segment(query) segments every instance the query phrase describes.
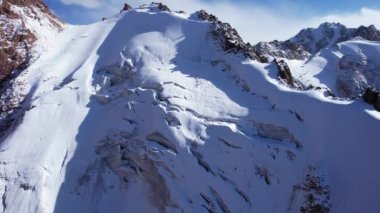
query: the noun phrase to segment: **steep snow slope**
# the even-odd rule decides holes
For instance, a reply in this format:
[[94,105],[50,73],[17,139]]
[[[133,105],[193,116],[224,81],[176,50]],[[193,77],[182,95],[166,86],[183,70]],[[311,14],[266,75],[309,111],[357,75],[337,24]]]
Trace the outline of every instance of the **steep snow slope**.
[[197,15],[189,16],[160,10],[156,4],[125,12],[102,22],[87,26],[71,26],[63,32],[40,58],[28,68],[28,72],[18,78],[27,82],[29,90],[24,107],[29,110],[2,142],[0,150],[0,193],[2,197],[2,212],[205,212],[295,212],[313,210],[339,212],[370,212],[375,210],[378,202],[377,193],[380,189],[377,151],[380,147],[377,137],[380,115],[361,102],[331,100],[314,91],[294,91],[278,83],[274,65],[251,61],[243,56],[226,53],[210,33],[211,23],[198,19]]

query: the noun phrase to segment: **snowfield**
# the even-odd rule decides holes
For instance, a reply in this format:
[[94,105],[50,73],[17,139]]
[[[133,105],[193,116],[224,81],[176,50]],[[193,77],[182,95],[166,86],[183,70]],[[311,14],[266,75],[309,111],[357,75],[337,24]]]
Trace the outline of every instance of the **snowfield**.
[[[210,23],[192,16],[159,10],[156,4],[127,11],[98,23],[85,26],[68,26],[57,36],[50,36],[46,49],[19,79],[27,82],[28,90],[24,106],[27,110],[22,118],[8,133],[0,144],[0,212],[236,212],[295,212],[315,210],[337,212],[374,212],[378,207],[380,186],[379,149],[380,113],[360,100],[349,100],[329,97],[317,90],[300,91],[289,88],[278,82],[276,67],[270,63],[261,63],[221,50],[220,46],[210,35]],[[333,51],[322,50],[308,61],[287,60],[295,76],[304,84],[329,88],[334,93],[339,93],[335,81],[339,75],[338,63],[344,53],[362,51],[369,61],[377,60],[380,48],[378,43],[361,40],[354,40],[339,44]],[[375,84],[379,82],[377,74],[365,77]]]

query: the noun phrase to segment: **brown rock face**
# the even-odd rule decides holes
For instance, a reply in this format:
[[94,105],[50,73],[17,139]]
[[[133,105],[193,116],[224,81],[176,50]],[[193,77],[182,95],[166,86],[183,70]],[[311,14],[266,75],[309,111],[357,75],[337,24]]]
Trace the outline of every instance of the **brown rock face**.
[[294,83],[292,75],[289,67],[284,60],[279,60],[275,59],[274,62],[278,69],[280,78],[284,80],[289,86],[294,86]]
[[[18,75],[22,73],[37,56],[34,47],[38,38],[45,35],[41,34],[40,28],[45,28],[49,30],[57,31],[61,29],[63,25],[49,10],[47,6],[40,0],[3,0],[0,6],[0,138],[4,136],[8,129],[12,129],[12,126],[17,124],[19,119],[21,119],[24,111],[29,109],[29,104],[23,104],[26,97],[27,82],[17,78]],[[39,23],[39,30],[32,27]],[[34,22],[33,26],[30,22]]]
[[[22,25],[18,32],[15,32],[14,26],[11,25],[7,27],[6,26],[4,31],[0,32],[0,36],[2,43],[0,51],[0,83],[9,76],[13,70],[21,70],[25,69],[28,65],[30,57],[30,53],[29,50],[32,46],[36,40],[36,37],[30,30],[26,29],[24,25]],[[7,36],[6,31],[15,33]]]
[[290,69],[288,65],[284,60],[274,59],[273,62],[276,66],[278,71],[278,75],[281,80],[289,87],[300,90],[304,90],[305,89],[302,84],[294,78],[293,77]]
[[[41,14],[47,17],[52,25],[60,29],[61,24],[49,10],[47,6],[40,0],[4,0],[0,7],[0,85],[10,76],[13,71],[18,70],[20,71],[25,69],[29,64],[31,57],[31,50],[37,39],[36,35],[26,25],[25,20],[26,16],[36,20],[41,20]],[[20,8],[26,13],[20,13],[14,10],[14,6]]]

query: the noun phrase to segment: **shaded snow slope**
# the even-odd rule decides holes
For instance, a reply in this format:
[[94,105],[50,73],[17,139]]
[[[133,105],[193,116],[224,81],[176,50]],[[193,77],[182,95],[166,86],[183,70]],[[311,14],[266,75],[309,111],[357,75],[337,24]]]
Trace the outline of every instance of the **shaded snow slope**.
[[30,90],[27,97],[29,109],[0,146],[0,194],[2,198],[1,210],[5,212],[236,212],[293,212],[329,209],[333,212],[368,212],[376,210],[380,185],[376,178],[380,175],[377,132],[380,126],[380,115],[361,102],[331,100],[314,91],[295,91],[279,84],[275,76],[276,70],[273,64],[259,63],[224,51],[210,34],[210,23],[189,18],[185,15],[158,10],[157,4],[121,13],[115,17],[89,26],[70,26],[54,40],[58,41],[29,68],[29,72],[19,77],[28,83]]

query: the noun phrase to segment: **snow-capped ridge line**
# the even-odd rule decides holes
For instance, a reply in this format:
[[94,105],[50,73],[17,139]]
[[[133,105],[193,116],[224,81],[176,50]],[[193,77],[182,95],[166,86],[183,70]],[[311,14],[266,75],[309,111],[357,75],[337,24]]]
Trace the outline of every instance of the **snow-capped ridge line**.
[[367,26],[361,26],[357,28],[348,28],[340,23],[326,22],[321,24],[316,28],[309,28],[303,29],[293,37],[287,40],[283,41],[260,42],[255,45],[255,49],[258,54],[270,58],[277,57],[302,60],[314,55],[323,49],[330,48],[339,43],[351,40],[360,37],[369,41],[380,41],[380,31],[373,25]]
[[[228,23],[223,22],[216,17],[215,15],[211,14],[204,10],[200,10],[190,15],[188,19],[192,20],[196,20],[205,21],[211,24],[210,29],[210,33],[215,40],[220,45],[222,50],[231,53],[236,54],[240,54],[247,58],[261,62],[265,62],[265,58],[260,58],[256,53],[252,45],[248,41],[248,43],[244,42],[236,30]],[[127,4],[126,3],[121,11],[127,11],[135,9],[144,9],[148,8],[151,12],[155,11],[168,12],[175,14],[183,14],[183,11],[173,11],[167,6],[161,3],[157,2],[153,2],[148,5],[141,5],[140,7],[134,8]]]
[[[380,159],[377,131],[380,127],[380,116],[361,102],[323,96],[317,89],[306,91],[296,90],[303,70],[297,68],[302,66],[313,75],[318,75],[323,67],[329,68],[345,53],[361,50],[368,55],[380,49],[371,42],[358,40],[339,43],[337,52],[332,53],[325,49],[306,64],[301,60],[278,60],[268,63],[256,53],[252,46],[245,43],[230,25],[203,11],[187,16],[154,3],[134,9],[126,5],[118,15],[87,26],[68,26],[55,37],[48,37],[46,52],[14,81],[29,84],[22,120],[0,143],[0,195],[2,199],[0,211],[17,212],[161,212],[282,212],[291,211],[318,212],[323,211],[349,212],[370,211],[377,208],[377,195],[380,190],[378,163]],[[377,93],[368,94],[368,101],[375,101]],[[319,76],[320,82],[311,82],[319,86],[327,80]]]

